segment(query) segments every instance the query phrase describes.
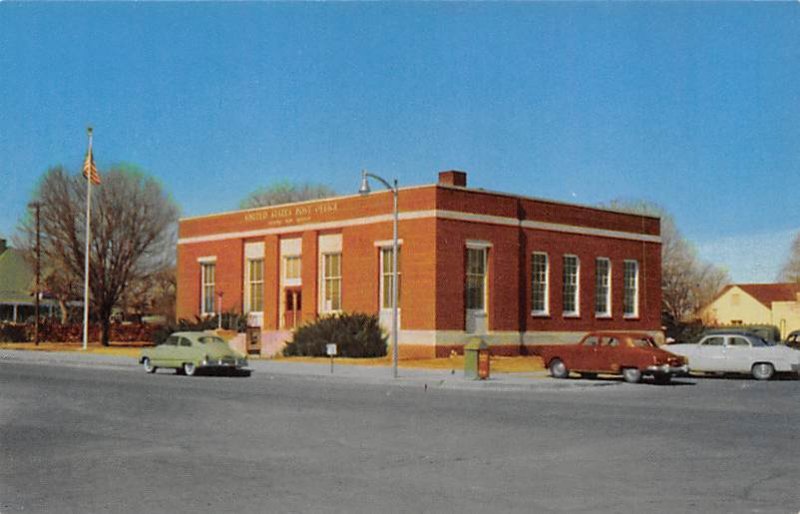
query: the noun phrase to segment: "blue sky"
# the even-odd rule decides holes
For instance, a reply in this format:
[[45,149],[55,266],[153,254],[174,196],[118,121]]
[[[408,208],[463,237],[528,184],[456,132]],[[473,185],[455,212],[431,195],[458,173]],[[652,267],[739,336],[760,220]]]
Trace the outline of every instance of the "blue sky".
[[406,185],[433,183],[440,169],[466,169],[471,186],[588,204],[620,198],[656,201],[667,209],[703,257],[727,268],[735,282],[772,281],[800,225],[797,210],[800,174],[800,3],[318,3],[43,3],[4,3],[0,12],[0,235],[11,236],[40,175],[50,166],[60,163],[77,171],[86,148],[85,126],[95,126],[95,157],[100,168],[119,162],[134,163],[159,178],[186,216],[233,209],[250,190],[283,179],[326,183],[342,193],[355,193],[362,167]]

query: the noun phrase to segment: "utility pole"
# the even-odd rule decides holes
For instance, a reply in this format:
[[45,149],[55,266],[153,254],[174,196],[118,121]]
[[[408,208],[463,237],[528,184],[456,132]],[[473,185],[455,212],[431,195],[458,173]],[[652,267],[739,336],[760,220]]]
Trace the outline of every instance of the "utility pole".
[[41,203],[37,201],[28,205],[35,210],[36,251],[35,270],[35,326],[34,335],[35,345],[38,346],[40,341],[39,334],[40,312],[40,272],[41,268],[40,264],[41,260],[40,243],[40,211]]

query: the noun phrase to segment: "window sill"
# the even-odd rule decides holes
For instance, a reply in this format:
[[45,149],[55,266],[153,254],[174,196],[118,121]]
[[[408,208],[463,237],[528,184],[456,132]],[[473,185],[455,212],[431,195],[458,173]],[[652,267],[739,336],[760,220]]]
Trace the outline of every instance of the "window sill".
[[612,315],[608,314],[595,314],[595,318],[598,319],[612,319]]
[[551,317],[549,312],[537,312],[533,311],[535,312],[531,312],[531,316],[535,318],[549,318]]
[[563,318],[574,319],[580,319],[580,317],[581,317],[579,313],[564,313],[563,316]]
[[640,319],[638,315],[625,315],[624,314],[623,319],[627,320],[631,320],[633,321],[638,320]]

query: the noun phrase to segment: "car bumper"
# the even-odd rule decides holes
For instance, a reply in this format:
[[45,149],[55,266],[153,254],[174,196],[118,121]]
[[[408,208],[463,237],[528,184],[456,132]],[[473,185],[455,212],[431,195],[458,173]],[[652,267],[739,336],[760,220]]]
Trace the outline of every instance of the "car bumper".
[[237,369],[246,368],[249,364],[247,360],[226,360],[222,359],[220,360],[205,360],[200,363],[198,367],[205,368],[216,368]]
[[646,373],[656,375],[656,374],[667,375],[684,375],[688,374],[689,370],[688,365],[677,366],[663,365],[651,365],[646,368]]

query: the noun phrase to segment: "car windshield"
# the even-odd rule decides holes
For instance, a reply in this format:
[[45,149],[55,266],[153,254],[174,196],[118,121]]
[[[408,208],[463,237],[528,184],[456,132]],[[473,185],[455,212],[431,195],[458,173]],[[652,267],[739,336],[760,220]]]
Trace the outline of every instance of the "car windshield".
[[635,347],[639,347],[644,348],[653,347],[657,346],[653,340],[649,338],[632,338],[632,342]]
[[752,344],[752,346],[762,346],[760,347],[767,346],[774,346],[774,343],[772,343],[763,338],[759,337],[754,337],[750,339]]
[[207,344],[221,343],[225,344],[225,340],[219,337],[215,336],[204,336],[197,339],[202,343]]

